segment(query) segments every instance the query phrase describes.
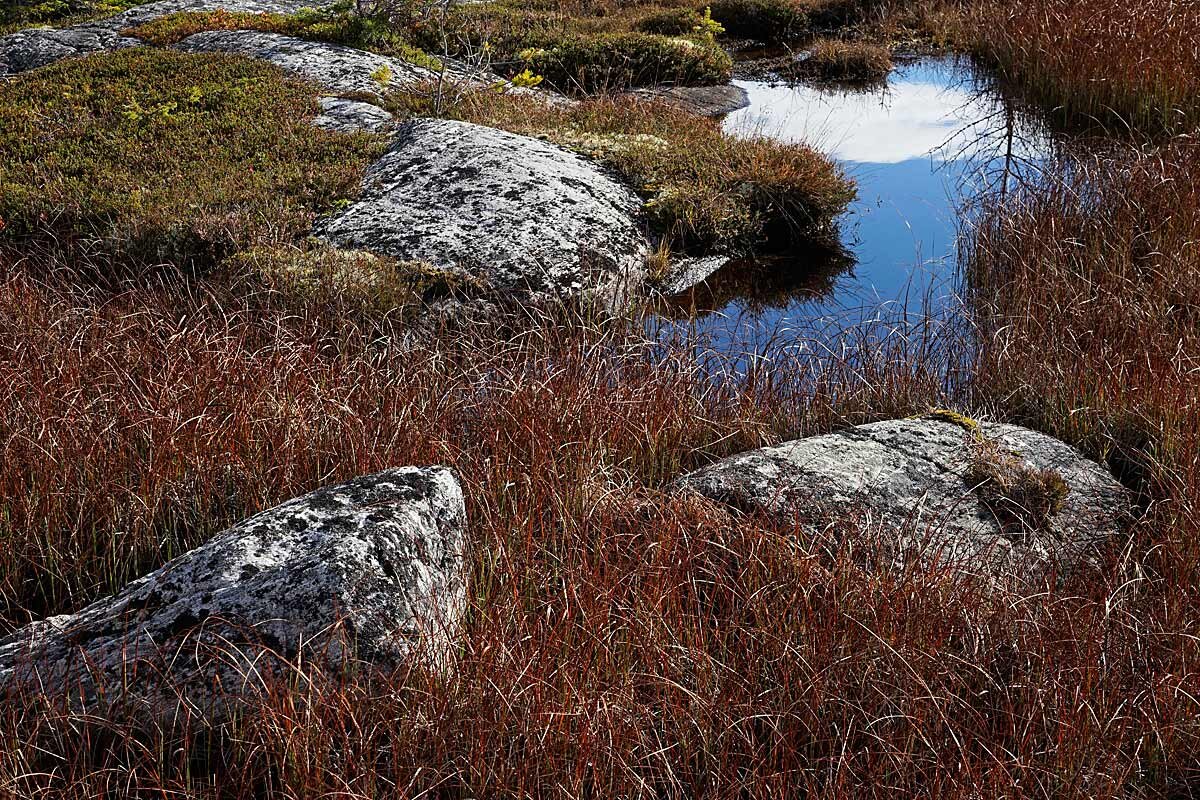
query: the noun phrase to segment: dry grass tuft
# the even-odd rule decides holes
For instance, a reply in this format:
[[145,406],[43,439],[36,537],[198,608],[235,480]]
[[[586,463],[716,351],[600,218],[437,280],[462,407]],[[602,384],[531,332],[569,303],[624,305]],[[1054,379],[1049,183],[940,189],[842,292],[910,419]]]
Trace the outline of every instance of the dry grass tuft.
[[817,81],[869,83],[877,83],[886,80],[893,67],[890,50],[885,46],[869,42],[832,39],[821,39],[813,44],[801,58],[793,63],[789,72],[791,75]]

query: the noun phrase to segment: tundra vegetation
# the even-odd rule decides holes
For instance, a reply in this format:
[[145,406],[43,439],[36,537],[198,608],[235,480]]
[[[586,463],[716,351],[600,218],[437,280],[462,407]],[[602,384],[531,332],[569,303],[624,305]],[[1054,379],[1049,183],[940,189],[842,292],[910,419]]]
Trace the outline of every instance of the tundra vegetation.
[[[917,41],[975,54],[1019,101],[1052,113],[1064,128],[1107,131],[1103,146],[1067,150],[1013,189],[983,197],[962,219],[966,320],[897,319],[885,327],[789,331],[798,346],[737,372],[716,373],[703,341],[648,338],[643,319],[534,308],[436,330],[417,348],[405,336],[415,303],[469,289],[457,278],[363,254],[331,255],[303,238],[312,218],[347,199],[382,139],[309,128],[320,90],[248,60],[145,49],[66,62],[0,83],[0,632],[87,605],[253,512],[338,480],[404,464],[448,464],[464,482],[472,545],[468,612],[449,674],[411,666],[390,673],[270,674],[267,692],[225,729],[213,732],[195,719],[81,714],[68,697],[9,692],[0,703],[0,793],[16,797],[847,797],[852,796],[1185,798],[1200,792],[1200,153],[1195,143],[1200,7],[1175,0],[963,0],[959,2],[733,0],[705,9],[673,4],[507,0],[456,8],[369,8],[376,34],[273,16],[235,23],[433,58],[487,55],[498,76],[529,73],[575,95],[657,81],[720,82],[730,67],[722,47],[734,37],[807,44],[820,34],[890,46]],[[869,565],[846,542],[869,520],[835,519],[823,535],[667,491],[679,473],[757,446],[933,409],[944,418],[1010,420],[1058,436],[1114,470],[1138,495],[1137,517],[1094,567],[1050,582],[1035,597],[998,597],[963,573]],[[670,248],[751,247],[778,227],[797,237],[835,215],[851,189],[831,163],[809,148],[728,139],[714,126],[663,108],[602,95],[564,108],[483,92],[465,94],[446,114],[547,138],[606,162],[638,187]],[[974,481],[1002,508],[1015,501],[1050,514],[1060,493],[1052,474],[1020,474],[1005,453],[980,448]],[[231,19],[184,15],[138,32],[158,44]],[[404,113],[422,114],[427,94],[391,92],[387,102]],[[6,24],[41,19],[6,7]]]

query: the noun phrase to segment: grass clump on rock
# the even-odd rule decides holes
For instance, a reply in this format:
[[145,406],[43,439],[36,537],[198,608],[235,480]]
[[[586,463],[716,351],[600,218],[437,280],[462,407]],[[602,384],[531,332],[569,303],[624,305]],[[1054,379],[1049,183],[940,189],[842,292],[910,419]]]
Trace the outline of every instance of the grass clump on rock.
[[1010,452],[993,440],[982,438],[973,445],[972,456],[966,479],[983,504],[994,513],[1004,528],[1018,534],[1046,530],[1054,516],[1061,510],[1069,492],[1069,488],[1061,474],[1054,469],[1038,469],[1027,464],[1020,456]]
[[[464,96],[449,113],[459,119],[542,138],[605,163],[617,171],[646,198],[646,210],[652,224],[671,248],[678,251],[747,253],[835,238],[834,219],[856,195],[853,184],[829,158],[808,146],[762,138],[741,138],[723,132],[719,123],[661,104],[633,98],[596,98],[565,106],[548,104],[540,99],[481,91]],[[399,112],[420,115],[426,99],[419,95],[393,95],[392,102]]]
[[795,62],[790,71],[792,75],[815,81],[869,83],[884,81],[894,66],[888,48],[871,42],[822,39],[813,44],[803,58]]
[[236,57],[136,49],[63,62],[0,85],[0,217],[6,222],[0,243],[52,240],[69,252],[95,258],[110,271],[118,261],[134,267],[168,263],[202,269],[234,251],[256,244],[287,242],[308,232],[316,215],[357,193],[363,169],[383,148],[382,140],[371,135],[335,133],[314,128],[310,121],[319,112],[316,89],[268,65]]

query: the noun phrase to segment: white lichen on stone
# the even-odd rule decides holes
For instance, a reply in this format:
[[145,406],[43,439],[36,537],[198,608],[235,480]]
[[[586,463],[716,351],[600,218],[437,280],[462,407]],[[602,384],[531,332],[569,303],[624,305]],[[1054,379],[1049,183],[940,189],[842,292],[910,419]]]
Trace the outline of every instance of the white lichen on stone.
[[966,479],[976,438],[959,424],[930,417],[879,422],[739,454],[681,478],[677,486],[741,508],[754,509],[785,521],[818,525],[851,518],[867,526],[873,545],[882,558],[900,563],[910,556],[965,572],[1034,580],[1050,571],[1066,572],[1087,561],[1097,545],[1120,532],[1129,494],[1110,474],[1065,443],[1034,431],[1006,424],[981,423],[982,434],[1017,454],[1033,468],[1058,471],[1070,489],[1062,507],[1044,530],[1028,530],[1016,535],[984,504]]
[[268,671],[292,670],[300,663],[335,672],[355,662],[394,666],[417,652],[442,661],[462,615],[465,597],[463,560],[466,544],[464,499],[457,481],[446,468],[396,468],[312,492],[248,519],[133,583],[116,595],[99,601],[78,612],[34,623],[0,641],[0,690],[37,689],[78,699],[85,709],[104,703],[130,704],[151,714],[172,714],[181,702],[201,712],[216,712],[262,683]]

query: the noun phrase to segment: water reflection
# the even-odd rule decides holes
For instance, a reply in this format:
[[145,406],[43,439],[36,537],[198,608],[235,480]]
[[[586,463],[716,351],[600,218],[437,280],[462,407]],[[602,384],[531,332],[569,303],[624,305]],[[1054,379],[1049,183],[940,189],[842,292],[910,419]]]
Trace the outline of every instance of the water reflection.
[[864,92],[835,92],[811,87],[742,82],[750,97],[750,106],[727,117],[726,129],[741,135],[764,135],[814,144],[839,159],[858,185],[859,196],[843,223],[845,249],[851,258],[815,266],[810,254],[792,259],[784,277],[766,275],[771,263],[736,277],[737,264],[718,274],[675,304],[676,313],[690,300],[695,317],[687,324],[697,327],[715,349],[734,354],[754,351],[754,343],[767,337],[776,342],[780,331],[856,324],[883,317],[941,311],[955,302],[957,211],[965,199],[1007,178],[1008,169],[1034,161],[1046,146],[1044,138],[974,80],[968,64],[952,59],[930,59],[899,66],[884,89]]

